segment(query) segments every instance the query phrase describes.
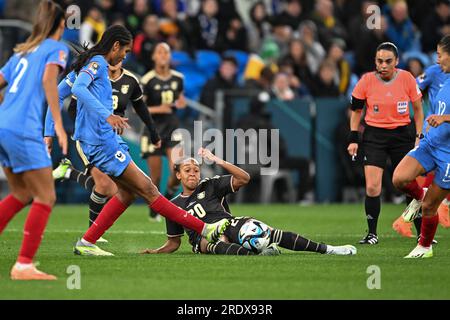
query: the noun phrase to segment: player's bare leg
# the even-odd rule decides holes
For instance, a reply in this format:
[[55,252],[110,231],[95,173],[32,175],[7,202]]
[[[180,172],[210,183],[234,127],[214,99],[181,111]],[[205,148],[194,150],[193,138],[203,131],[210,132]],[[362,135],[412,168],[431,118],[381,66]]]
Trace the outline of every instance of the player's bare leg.
[[[151,179],[156,186],[160,186],[161,175],[162,169],[162,157],[160,156],[149,156],[146,161],[150,172],[149,172]],[[151,209],[149,209],[149,217],[151,221],[157,221],[157,222],[161,221],[161,219],[159,215]]]
[[56,196],[52,174],[52,170],[50,167],[41,169],[28,171],[20,175],[24,185],[26,186],[26,190],[31,194],[33,200],[24,228],[24,236],[21,249],[16,263],[11,270],[11,279],[16,280],[56,280],[55,276],[44,273],[36,269],[33,263],[33,259],[40,245],[46,225],[52,209],[56,200]]

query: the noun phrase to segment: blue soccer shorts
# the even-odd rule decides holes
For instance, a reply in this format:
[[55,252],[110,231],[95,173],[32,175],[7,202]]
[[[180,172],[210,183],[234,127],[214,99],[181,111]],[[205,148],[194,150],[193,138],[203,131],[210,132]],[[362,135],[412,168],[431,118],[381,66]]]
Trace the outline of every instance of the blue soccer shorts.
[[129,149],[126,143],[121,139],[113,139],[115,140],[106,141],[101,145],[90,145],[80,140],[79,145],[90,164],[91,164],[104,173],[111,176],[116,177],[120,176],[125,170],[131,161],[131,157],[129,153]]
[[450,154],[432,146],[430,146],[427,140],[421,140],[418,146],[409,152],[407,155],[414,158],[422,165],[426,172],[435,171],[435,176],[433,182],[440,187],[447,190],[450,189]]
[[1,166],[11,168],[13,173],[21,173],[27,171],[40,169],[52,166],[51,158],[42,136],[38,137],[26,137],[6,129],[0,129],[0,162]]

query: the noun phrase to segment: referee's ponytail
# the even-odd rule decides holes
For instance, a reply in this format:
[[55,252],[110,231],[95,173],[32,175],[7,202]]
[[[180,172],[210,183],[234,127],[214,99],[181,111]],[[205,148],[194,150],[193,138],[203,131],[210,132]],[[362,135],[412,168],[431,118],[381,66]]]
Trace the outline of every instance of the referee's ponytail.
[[381,50],[385,50],[390,51],[394,54],[395,58],[398,58],[399,56],[398,48],[397,47],[394,43],[390,42],[383,42],[377,47],[376,52],[377,52]]
[[450,35],[446,35],[439,41],[438,46],[445,52],[450,54]]
[[93,56],[98,55],[104,55],[108,54],[111,50],[115,42],[119,42],[121,46],[127,45],[132,42],[132,36],[130,32],[124,27],[120,25],[113,25],[106,30],[98,44],[90,49],[80,53],[76,61],[72,64],[71,69],[78,73],[88,62]]

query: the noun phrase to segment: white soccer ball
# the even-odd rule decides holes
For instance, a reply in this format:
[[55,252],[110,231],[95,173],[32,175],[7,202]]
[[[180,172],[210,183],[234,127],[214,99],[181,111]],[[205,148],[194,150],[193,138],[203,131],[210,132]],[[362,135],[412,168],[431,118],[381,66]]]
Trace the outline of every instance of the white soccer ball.
[[260,221],[254,219],[250,219],[242,225],[239,231],[238,239],[241,246],[256,253],[259,253],[266,248],[269,244],[271,231],[269,227],[265,224]]

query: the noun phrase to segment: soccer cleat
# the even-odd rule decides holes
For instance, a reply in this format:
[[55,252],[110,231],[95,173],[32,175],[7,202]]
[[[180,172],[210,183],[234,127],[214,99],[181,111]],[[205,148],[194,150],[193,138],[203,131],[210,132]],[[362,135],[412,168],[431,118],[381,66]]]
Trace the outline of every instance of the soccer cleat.
[[74,254],[78,255],[89,256],[115,256],[112,253],[105,251],[101,249],[97,246],[93,244],[89,245],[87,245],[81,242],[81,240],[78,240],[74,247]]
[[269,245],[264,249],[263,249],[259,255],[266,256],[271,256],[280,255],[281,253],[281,251],[276,243],[273,243]]
[[420,245],[417,245],[408,255],[403,258],[429,258],[433,257],[433,255],[432,246],[431,246],[427,248]]
[[[402,214],[404,221],[408,222],[412,222],[418,215],[422,205],[422,200],[413,199],[405,209],[403,213]],[[426,193],[428,189],[427,188],[423,188],[424,192],[424,196],[422,197],[425,197],[425,193]]]
[[205,226],[202,232],[202,235],[208,242],[213,243],[217,241],[224,232],[226,228],[230,225],[230,221],[227,219],[223,219],[215,223],[210,224],[206,224],[205,222]]
[[57,168],[54,169],[52,173],[53,177],[54,180],[59,181],[59,180],[63,181],[63,180],[68,178],[66,175],[68,171],[72,166],[72,164],[70,160],[66,158],[63,158]]
[[11,270],[10,276],[12,280],[58,280],[55,276],[48,274],[38,270],[34,264],[33,263],[30,267],[23,269],[18,268],[15,264]]
[[100,237],[97,241],[97,243],[109,243],[109,241],[102,237]]
[[440,205],[437,212],[438,212],[439,218],[439,224],[440,224],[445,228],[449,228],[450,226],[449,207],[448,201],[445,199]]
[[376,234],[368,233],[366,237],[359,241],[359,244],[367,244],[371,245],[378,244],[378,238]]
[[334,246],[327,245],[327,250],[326,254],[337,255],[356,255],[357,251],[356,247],[352,246],[353,245]]
[[402,236],[407,237],[412,237],[414,236],[411,229],[412,229],[412,224],[413,223],[404,221],[403,217],[401,216],[394,221],[394,222],[392,226],[393,229]]
[[161,215],[157,214],[156,216],[151,216],[150,214],[149,219],[150,222],[155,222],[159,223],[163,221],[162,220]]

